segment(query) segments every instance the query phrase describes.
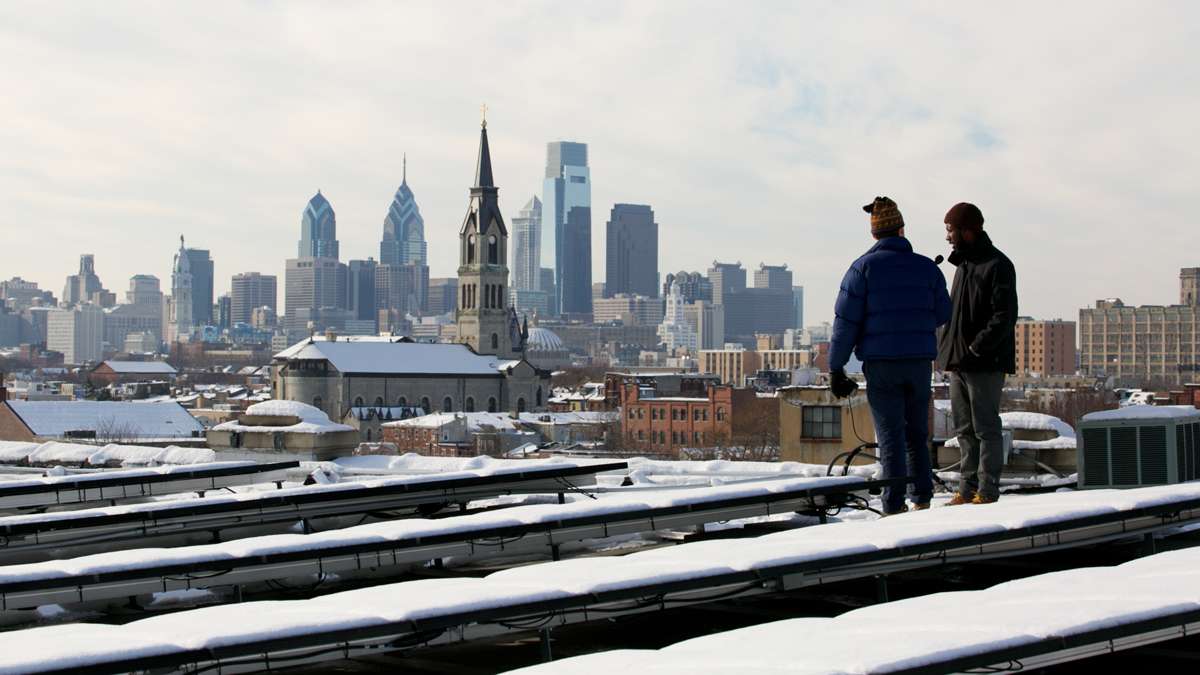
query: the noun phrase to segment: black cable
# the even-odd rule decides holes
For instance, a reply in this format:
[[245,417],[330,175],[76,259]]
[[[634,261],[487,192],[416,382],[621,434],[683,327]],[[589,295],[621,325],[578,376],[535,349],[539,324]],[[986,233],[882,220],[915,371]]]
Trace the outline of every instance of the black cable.
[[564,478],[558,477],[555,482],[566,485],[571,491],[580,493],[594,500],[599,499],[594,495],[585,491]]
[[989,666],[970,669],[962,671],[966,673],[996,673],[1019,672],[1024,670],[1024,664],[1019,660],[1015,659],[1009,661],[1002,666]]

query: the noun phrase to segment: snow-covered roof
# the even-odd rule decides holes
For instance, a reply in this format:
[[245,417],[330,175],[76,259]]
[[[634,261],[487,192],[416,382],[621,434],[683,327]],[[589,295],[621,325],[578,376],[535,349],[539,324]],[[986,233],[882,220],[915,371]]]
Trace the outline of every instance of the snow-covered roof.
[[259,432],[282,431],[292,433],[330,433],[356,430],[351,426],[332,422],[326,414],[318,408],[301,402],[286,400],[268,400],[248,406],[245,414],[251,416],[299,417],[299,422],[289,426],[247,426],[238,421],[225,422],[214,427],[213,431]]
[[470,376],[498,376],[501,369],[513,364],[493,356],[476,354],[463,344],[396,342],[381,340],[348,340],[341,338],[333,342],[322,340],[304,340],[275,355],[274,359],[291,360],[298,359],[327,360],[341,373],[411,374],[446,374]]
[[133,439],[194,437],[204,431],[204,426],[176,402],[64,401],[26,401],[15,400],[6,402],[36,436],[63,437],[67,432],[84,430],[106,432],[118,437]]
[[1111,421],[1133,419],[1177,419],[1200,416],[1200,410],[1193,406],[1185,405],[1155,406],[1149,405],[1134,405],[1112,410],[1099,411],[1087,414],[1081,420],[1085,422]]
[[473,412],[442,412],[385,423],[381,426],[388,427],[425,428],[437,428],[459,419],[465,420],[470,431],[477,431],[486,426],[506,430],[518,430],[521,424],[592,424],[613,421],[619,417],[619,413],[608,411],[595,412],[521,413],[516,420],[509,413]]
[[115,373],[122,374],[176,374],[177,372],[170,364],[159,361],[128,361],[106,360],[100,365],[105,365],[112,369]]
[[214,451],[207,448],[185,448],[177,446],[160,447],[113,444],[102,446],[53,441],[42,443],[5,442],[0,440],[0,463],[59,464],[84,464],[98,466],[115,463],[127,466],[191,464],[212,462],[216,460]]

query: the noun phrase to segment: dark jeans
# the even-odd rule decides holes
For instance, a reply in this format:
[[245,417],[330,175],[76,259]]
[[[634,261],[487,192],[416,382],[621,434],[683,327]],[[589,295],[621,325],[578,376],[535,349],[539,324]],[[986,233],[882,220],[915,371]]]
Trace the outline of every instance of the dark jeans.
[[999,482],[1003,461],[1003,442],[1000,403],[1005,376],[1004,372],[952,372],[950,380],[950,392],[953,422],[962,454],[960,494],[968,498],[977,493],[988,499],[999,498]]
[[[929,403],[931,395],[930,383],[932,366],[929,359],[906,359],[902,360],[873,360],[864,364],[867,385],[866,392],[873,417],[884,478],[909,476],[911,480],[909,492],[914,503],[929,503],[932,495],[932,482],[928,427]],[[885,513],[899,512],[904,506],[905,491],[901,489],[885,488],[883,495],[883,509]]]

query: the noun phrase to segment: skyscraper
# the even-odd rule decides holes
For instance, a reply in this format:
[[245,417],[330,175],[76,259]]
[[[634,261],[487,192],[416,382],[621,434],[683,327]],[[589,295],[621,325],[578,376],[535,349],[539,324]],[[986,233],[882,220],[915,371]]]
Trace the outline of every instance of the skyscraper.
[[172,297],[170,319],[168,329],[168,342],[186,341],[191,335],[195,326],[192,315],[193,308],[192,283],[192,277],[190,269],[190,257],[184,244],[184,237],[180,235],[180,247],[174,259],[172,277]]
[[482,125],[474,186],[470,188],[469,207],[460,230],[459,296],[456,313],[458,341],[467,344],[478,353],[506,357],[519,356],[524,350],[524,338],[515,313],[508,303],[509,271],[507,265],[508,232],[498,205],[498,191],[493,176],[485,121]]
[[230,319],[231,325],[239,323],[251,324],[253,309],[266,306],[275,312],[277,307],[277,277],[273,275],[264,275],[257,272],[245,272],[233,276],[231,283]]
[[93,294],[104,291],[103,285],[95,272],[93,254],[81,254],[80,259],[79,270],[77,274],[68,276],[63,293],[63,303],[69,306],[84,302],[91,301]]
[[804,286],[793,286],[792,292],[793,316],[793,327],[802,330],[804,326],[803,320],[804,312]]
[[365,260],[352,260],[348,262],[349,303],[348,308],[351,312],[355,320],[378,322],[376,287],[376,272],[378,265],[372,257]]
[[291,339],[301,337],[311,330],[319,332],[331,327],[342,327],[348,318],[348,270],[346,265],[338,261],[335,215],[331,205],[319,191],[310,200],[302,213],[301,238],[298,246],[299,256],[286,261],[285,280],[285,315],[284,326]]
[[658,275],[658,227],[651,207],[647,205],[617,204],[612,208],[606,228],[606,295],[611,296],[621,293],[636,294],[654,298],[659,296]]
[[406,155],[403,161],[402,182],[394,196],[384,220],[379,263],[384,265],[427,264],[427,246],[424,235],[424,224],[413,194],[406,181]]
[[541,255],[541,236],[542,202],[534,195],[519,212],[518,216],[512,220],[513,231],[512,238],[513,243],[512,266],[513,275],[512,284],[513,288],[523,290],[539,290],[539,274]]
[[192,279],[191,293],[192,297],[192,322],[194,326],[199,327],[213,324],[214,284],[214,266],[208,249],[186,248],[186,254],[189,260],[189,266]]
[[591,193],[590,172],[587,162],[587,144],[571,142],[552,142],[547,144],[547,161],[544,185],[542,241],[542,263],[555,269],[556,297],[553,303],[562,314],[590,314],[592,277],[591,262]]
[[327,199],[319,191],[312,197],[303,211],[301,237],[298,247],[298,258],[312,257],[339,258],[335,213]]

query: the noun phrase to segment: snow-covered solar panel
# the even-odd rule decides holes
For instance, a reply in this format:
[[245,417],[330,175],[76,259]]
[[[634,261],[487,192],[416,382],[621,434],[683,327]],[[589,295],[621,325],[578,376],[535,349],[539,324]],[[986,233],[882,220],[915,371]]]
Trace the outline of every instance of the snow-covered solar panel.
[[[517,462],[473,470],[415,476],[369,479],[266,491],[210,495],[202,498],[96,508],[84,510],[0,517],[0,536],[6,537],[7,551],[64,545],[99,535],[114,543],[122,531],[131,539],[164,532],[217,531],[227,527],[295,521],[301,518],[364,513],[416,505],[464,501],[507,494],[534,492],[565,492],[577,489],[575,482],[600,472],[625,469],[626,463],[562,462],[523,465]],[[163,468],[120,472],[139,474]],[[191,467],[172,467],[176,473]],[[293,461],[282,468],[298,465]]]
[[1118,566],[1074,569],[1010,581],[985,590],[934,594],[857,609],[832,618],[799,618],[762,624],[686,640],[659,650],[620,650],[580,656],[511,671],[509,675],[607,675],[615,671],[646,673],[847,673],[961,672],[979,669],[1001,668],[1019,659],[1023,669],[1090,657],[1122,647],[1108,641],[1174,628],[1150,640],[1136,640],[1130,647],[1191,635],[1200,619],[1200,546],[1141,558]]
[[[477,553],[546,551],[560,543],[736,519],[789,513],[827,503],[839,503],[846,493],[879,486],[858,477],[824,477],[732,485],[676,491],[645,491],[565,504],[528,505],[435,520],[413,519],[388,521],[311,534],[272,535],[198,546],[111,552],[68,559],[0,567],[0,610],[54,603],[68,603],[172,590],[220,586],[314,574],[352,572],[360,569],[407,565],[444,557],[468,557]],[[507,542],[498,547],[477,545],[476,541],[496,539]]]
[[[474,625],[496,633],[496,622],[533,617],[565,623],[570,615],[586,621],[588,610],[626,606],[643,610],[646,596],[656,597],[653,607],[665,606],[702,591],[710,599],[715,590],[762,588],[764,592],[789,588],[789,581],[808,574],[813,584],[842,574],[873,575],[870,563],[923,562],[930,564],[972,555],[1014,555],[1047,547],[1080,545],[1154,531],[1200,520],[1200,483],[1122,490],[1106,490],[1038,495],[981,506],[928,510],[870,522],[850,522],[783,532],[737,541],[705,541],[614,557],[582,558],[507,569],[482,578],[442,578],[374,586],[297,601],[252,602],[183,611],[113,626],[78,624],[0,633],[0,668],[32,672],[60,672],[89,666],[105,672],[147,667],[196,665],[241,658],[260,659],[267,654],[329,653],[329,646],[344,646],[348,655],[354,646],[386,644],[402,636],[423,635],[418,643],[463,638]],[[961,630],[961,604],[948,619]],[[1105,591],[1128,595],[1119,584]]]
[[299,466],[298,462],[292,461],[261,464],[251,461],[229,461],[200,464],[176,465],[106,471],[91,473],[12,480],[0,483],[0,509],[15,509],[146,497],[181,492],[203,491],[245,483],[254,479],[267,480],[282,479],[287,469]]

